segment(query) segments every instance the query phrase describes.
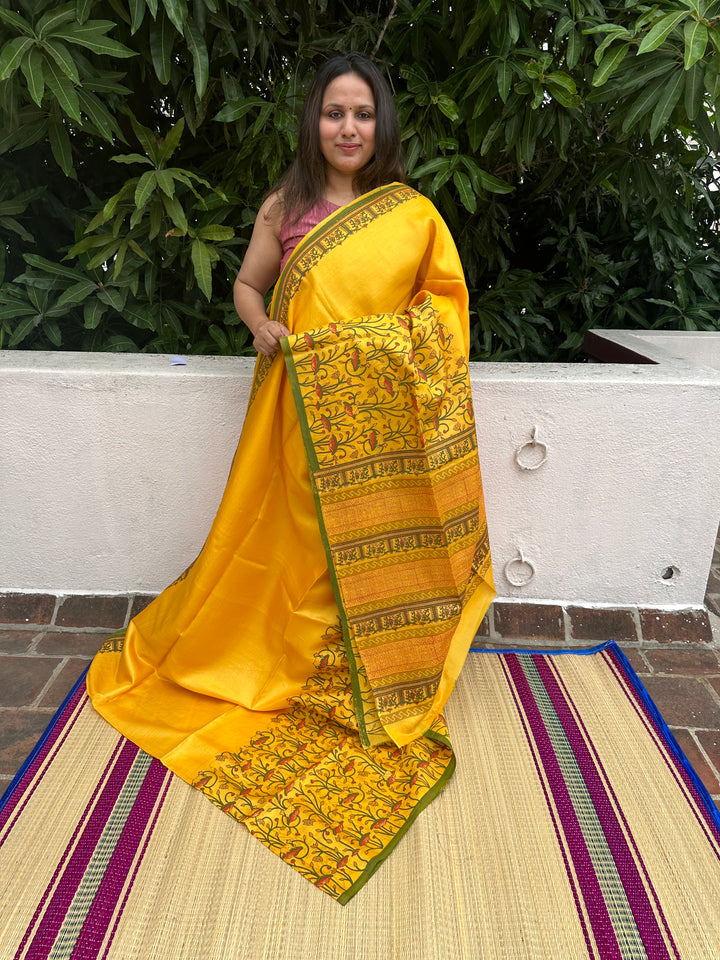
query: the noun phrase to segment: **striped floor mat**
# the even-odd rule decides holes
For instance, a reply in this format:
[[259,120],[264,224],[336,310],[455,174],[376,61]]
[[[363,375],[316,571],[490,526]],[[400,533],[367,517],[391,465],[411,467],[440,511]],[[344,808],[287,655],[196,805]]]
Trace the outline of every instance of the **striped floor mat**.
[[389,958],[493,960],[716,960],[720,955],[720,816],[617,646],[611,643],[582,653],[472,652],[447,712],[459,769],[449,787],[420,817],[381,869],[345,908],[317,890],[193,790],[115,732],[94,713],[81,686],[71,694],[0,803],[0,958],[17,960],[113,958],[117,960],[306,960],[385,960]]

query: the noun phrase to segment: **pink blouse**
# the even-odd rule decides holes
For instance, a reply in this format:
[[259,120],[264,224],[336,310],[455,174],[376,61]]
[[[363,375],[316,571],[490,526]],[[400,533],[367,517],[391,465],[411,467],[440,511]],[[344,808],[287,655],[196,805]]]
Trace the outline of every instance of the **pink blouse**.
[[286,219],[282,222],[279,235],[282,251],[282,257],[280,266],[281,272],[297,245],[311,229],[339,208],[337,205],[323,199],[312,207],[295,222],[291,222]]

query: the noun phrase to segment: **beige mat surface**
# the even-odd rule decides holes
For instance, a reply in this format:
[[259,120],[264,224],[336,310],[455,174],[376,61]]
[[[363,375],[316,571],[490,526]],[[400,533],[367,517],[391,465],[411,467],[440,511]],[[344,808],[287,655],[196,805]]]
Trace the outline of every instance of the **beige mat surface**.
[[341,906],[298,875],[198,793],[126,742],[96,715],[79,690],[5,802],[0,818],[0,958],[105,957],[115,960],[299,960],[428,960],[458,958],[473,960],[573,960],[580,957],[715,960],[720,954],[720,843],[717,813],[667,739],[661,724],[626,673],[622,656],[612,644],[591,655],[529,656],[471,653],[447,713],[459,767],[447,789],[420,817],[379,871],[347,906]]

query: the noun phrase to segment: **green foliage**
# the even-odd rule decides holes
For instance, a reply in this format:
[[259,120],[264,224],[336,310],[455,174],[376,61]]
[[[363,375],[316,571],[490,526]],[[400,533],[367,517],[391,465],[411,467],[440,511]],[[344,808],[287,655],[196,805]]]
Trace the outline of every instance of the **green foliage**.
[[0,347],[242,353],[252,348],[232,306],[232,286],[261,198],[293,157],[296,119],[308,78],[322,58],[336,50],[356,49],[374,55],[393,85],[402,126],[409,181],[433,199],[456,237],[471,291],[473,356],[486,359],[568,359],[576,355],[588,326],[718,329],[720,268],[715,209],[720,87],[720,0],[629,0],[615,5],[588,0],[375,0],[351,4],[334,0],[74,0],[0,0]]

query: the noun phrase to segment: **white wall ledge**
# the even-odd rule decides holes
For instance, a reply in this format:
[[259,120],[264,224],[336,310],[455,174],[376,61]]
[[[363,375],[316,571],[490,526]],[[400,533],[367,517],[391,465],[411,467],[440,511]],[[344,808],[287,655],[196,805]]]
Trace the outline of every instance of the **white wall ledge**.
[[[471,364],[480,456],[499,596],[506,600],[672,608],[701,605],[720,515],[720,334],[678,335],[611,331],[602,336],[631,343],[653,362],[632,364]],[[254,363],[250,358],[190,357],[186,366],[171,366],[166,355],[0,352],[0,591],[112,594],[159,591],[191,561],[202,546],[221,496],[246,409]],[[534,427],[548,448],[546,462],[536,471],[521,470],[515,461],[516,448],[530,440]],[[533,562],[536,576],[525,587],[512,586],[503,571],[519,549]],[[670,566],[677,570],[668,581],[661,574]]]

